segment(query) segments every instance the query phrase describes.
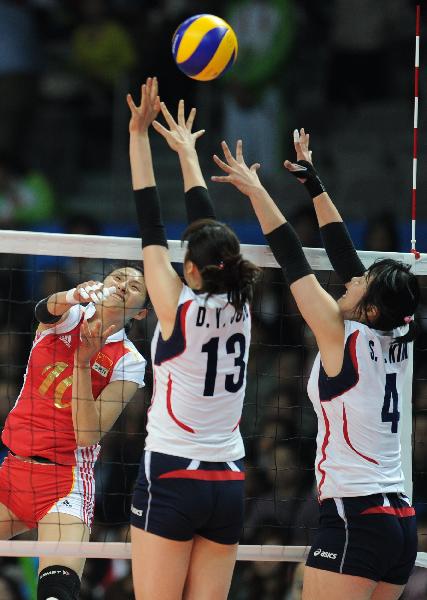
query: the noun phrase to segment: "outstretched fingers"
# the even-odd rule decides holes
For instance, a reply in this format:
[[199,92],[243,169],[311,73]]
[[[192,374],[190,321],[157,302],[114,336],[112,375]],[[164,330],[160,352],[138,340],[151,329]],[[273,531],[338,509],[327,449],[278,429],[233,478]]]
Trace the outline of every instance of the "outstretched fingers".
[[195,119],[196,113],[196,108],[193,107],[190,112],[187,120],[185,124],[186,128],[191,132],[192,131],[192,127]]
[[150,96],[150,101],[153,105],[158,95],[158,82],[157,77],[153,77],[151,81],[151,85],[149,90]]
[[309,139],[310,137],[308,133],[306,133],[304,128],[301,128],[299,132],[296,128],[293,133],[293,139],[295,147],[295,148],[298,152],[298,150],[308,151],[309,143]]
[[133,115],[137,113],[137,108],[132,97],[130,93],[129,92],[126,96],[126,100],[130,110],[132,114]]
[[161,111],[167,123],[171,130],[176,128],[177,124],[172,116],[169,111],[164,102],[161,102],[160,105]]
[[222,169],[223,171],[227,173],[231,173],[233,169],[232,168],[229,164],[226,163],[222,160],[215,154],[214,153],[213,158],[214,162],[216,163],[218,167]]
[[193,134],[192,135],[193,139],[196,140],[199,138],[204,134],[206,130],[203,129],[198,131]]
[[178,105],[177,121],[178,125],[184,128],[186,124],[185,123],[185,104],[183,99],[180,99]]
[[222,149],[225,157],[229,165],[230,165],[236,162],[236,161],[232,155],[232,154],[226,142],[222,140],[221,145]]
[[215,182],[224,183],[231,183],[230,176],[211,176],[211,180]]
[[170,133],[170,131],[166,128],[159,122],[155,120],[152,123],[154,129],[165,138],[167,138]]
[[237,162],[242,163],[244,163],[243,152],[243,144],[241,139],[238,139],[236,145],[236,158]]

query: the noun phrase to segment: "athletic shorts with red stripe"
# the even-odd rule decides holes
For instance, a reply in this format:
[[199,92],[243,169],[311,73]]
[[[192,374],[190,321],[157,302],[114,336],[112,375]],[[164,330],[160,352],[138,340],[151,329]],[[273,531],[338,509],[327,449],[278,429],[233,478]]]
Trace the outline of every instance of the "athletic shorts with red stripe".
[[49,513],[61,513],[76,516],[90,528],[93,520],[95,487],[92,463],[84,463],[76,466],[51,463],[39,463],[22,460],[9,453],[4,460],[0,468],[0,502],[31,529],[35,527],[40,520]]
[[242,532],[244,504],[244,471],[243,460],[228,462],[205,462],[182,458],[149,451],[145,451],[141,461],[139,473],[135,487],[131,511],[131,525],[165,538],[177,541],[190,541],[196,534],[215,542],[225,544],[234,544],[238,542]]
[[320,523],[317,535],[308,557],[307,566],[334,572],[363,577],[375,581],[382,581],[397,585],[404,585],[408,580],[414,565],[417,553],[417,536],[415,511],[405,495],[394,493],[356,497],[332,498],[322,501],[320,508]]

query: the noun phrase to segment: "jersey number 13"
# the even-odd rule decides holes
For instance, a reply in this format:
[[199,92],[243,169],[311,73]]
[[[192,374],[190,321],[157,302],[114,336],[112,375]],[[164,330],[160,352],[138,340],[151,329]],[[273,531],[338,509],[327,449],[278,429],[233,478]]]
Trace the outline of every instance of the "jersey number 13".
[[[246,364],[244,360],[246,347],[246,341],[244,335],[240,333],[235,333],[225,343],[226,354],[234,355],[234,366],[239,368],[238,373],[233,373],[225,375],[225,390],[231,393],[235,393],[242,387],[244,380]],[[207,364],[204,389],[204,396],[214,396],[217,373],[219,343],[220,337],[214,337],[202,346],[202,352],[207,352]],[[235,380],[236,374],[238,378]]]

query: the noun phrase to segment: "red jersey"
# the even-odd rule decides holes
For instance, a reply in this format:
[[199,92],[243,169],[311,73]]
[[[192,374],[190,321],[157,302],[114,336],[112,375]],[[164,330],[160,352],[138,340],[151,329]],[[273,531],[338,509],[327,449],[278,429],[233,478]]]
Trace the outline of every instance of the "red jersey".
[[[2,442],[15,454],[23,456],[41,456],[60,464],[75,465],[78,454],[72,418],[72,383],[74,356],[79,340],[80,327],[84,318],[90,318],[95,310],[93,303],[86,307],[77,304],[71,308],[66,319],[58,325],[42,331],[36,335],[29,358],[22,388],[14,407],[8,415],[2,435]],[[108,338],[101,350],[91,361],[91,376],[93,397],[97,398],[104,388],[111,382],[116,380],[136,382],[139,387],[143,387],[146,361],[127,337],[123,328]]]

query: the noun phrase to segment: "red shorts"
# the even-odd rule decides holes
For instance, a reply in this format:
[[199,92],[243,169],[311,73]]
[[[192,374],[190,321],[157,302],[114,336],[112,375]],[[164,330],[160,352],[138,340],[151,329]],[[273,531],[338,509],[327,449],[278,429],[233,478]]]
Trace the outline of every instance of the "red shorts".
[[25,523],[30,528],[36,527],[38,522],[47,514],[51,512],[56,512],[74,515],[80,519],[90,528],[93,519],[94,497],[95,488],[93,474],[93,469],[86,464],[84,468],[80,466],[49,464],[24,461],[10,454],[5,458],[0,470],[0,502],[6,506],[17,518]]

